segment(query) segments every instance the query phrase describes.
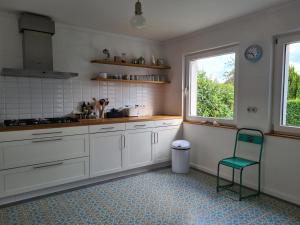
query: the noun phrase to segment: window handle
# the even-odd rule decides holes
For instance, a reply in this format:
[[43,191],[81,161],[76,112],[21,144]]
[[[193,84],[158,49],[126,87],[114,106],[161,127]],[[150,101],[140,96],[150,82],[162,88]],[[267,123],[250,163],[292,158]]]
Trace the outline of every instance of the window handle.
[[184,95],[188,95],[188,87],[185,87],[184,91]]

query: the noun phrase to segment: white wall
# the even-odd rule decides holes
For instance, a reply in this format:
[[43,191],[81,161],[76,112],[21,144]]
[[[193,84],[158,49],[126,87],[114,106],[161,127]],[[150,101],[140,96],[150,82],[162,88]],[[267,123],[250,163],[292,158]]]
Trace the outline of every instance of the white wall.
[[[111,56],[120,55],[125,52],[128,58],[143,56],[149,64],[151,56],[161,57],[162,55],[160,43],[132,37],[102,32],[56,23],[56,32],[53,38],[53,49],[54,67],[55,71],[75,72],[79,73],[79,77],[67,80],[24,78],[0,77],[0,121],[6,119],[31,118],[61,116],[69,113],[77,109],[79,101],[91,101],[92,97],[101,98],[108,97],[110,101],[110,107],[120,107],[126,105],[146,105],[145,114],[149,115],[161,112],[163,101],[162,95],[163,91],[163,87],[149,84],[122,84],[118,83],[90,81],[90,78],[97,72],[109,72],[117,74],[158,74],[162,71],[145,69],[120,67],[107,65],[92,64],[88,61],[102,55],[102,50],[107,47],[111,52]],[[13,68],[22,68],[22,37],[18,30],[17,16],[13,14],[0,13],[0,69],[4,67]]]
[[[165,53],[172,68],[170,75],[172,81],[171,85],[167,87],[165,109],[166,113],[172,113],[181,114],[182,108],[182,94],[183,56],[190,53],[209,49],[234,43],[238,43],[240,47],[240,55],[238,81],[238,100],[237,104],[238,108],[237,123],[238,127],[252,127],[261,129],[266,132],[271,129],[272,119],[271,115],[272,103],[272,84],[273,36],[280,34],[300,30],[299,14],[300,8],[300,1],[292,1],[294,2],[251,15],[243,17],[196,32],[192,34],[169,41],[164,44]],[[300,159],[300,141],[296,140],[273,137],[267,137],[266,144],[264,151],[263,185],[264,191],[287,200],[300,204],[300,181],[299,176],[300,168],[297,159]],[[212,173],[216,173],[216,167],[218,160],[232,154],[233,146],[233,131],[219,128],[212,128],[196,125],[186,125],[184,127],[184,137],[192,141],[193,147],[192,162],[196,166]],[[254,43],[262,46],[264,50],[264,54],[262,60],[255,64],[246,61],[243,55],[245,48]],[[259,109],[257,113],[247,113],[247,106],[255,106]],[[254,183],[253,176],[249,174],[246,181],[249,185]],[[249,153],[250,158],[255,155]]]

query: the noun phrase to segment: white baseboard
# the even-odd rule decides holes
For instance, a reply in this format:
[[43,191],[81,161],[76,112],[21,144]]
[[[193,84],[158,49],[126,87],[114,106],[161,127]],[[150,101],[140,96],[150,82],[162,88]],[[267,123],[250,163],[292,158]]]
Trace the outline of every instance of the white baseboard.
[[0,206],[6,205],[9,204],[14,204],[21,201],[28,200],[34,198],[41,197],[52,194],[67,191],[69,191],[73,189],[83,188],[83,187],[103,182],[121,178],[138,174],[165,167],[170,166],[170,162],[164,162],[166,163],[162,163],[143,167],[120,172],[108,175],[106,175],[94,178],[90,178],[83,180],[65,184],[48,188],[43,189],[29,192],[12,196],[6,197],[0,199]]
[[[262,186],[261,189],[262,192],[266,194],[292,203],[298,205],[300,205],[300,196],[296,196],[290,195],[286,193],[283,193],[275,189],[264,186]],[[208,168],[198,164],[193,163],[189,163],[191,167],[202,171],[215,176],[217,175],[217,170],[215,169]],[[257,188],[257,184],[254,184],[246,180],[244,181],[244,185],[250,188],[255,189]],[[222,173],[220,173],[220,176],[228,180],[231,180],[231,175]]]

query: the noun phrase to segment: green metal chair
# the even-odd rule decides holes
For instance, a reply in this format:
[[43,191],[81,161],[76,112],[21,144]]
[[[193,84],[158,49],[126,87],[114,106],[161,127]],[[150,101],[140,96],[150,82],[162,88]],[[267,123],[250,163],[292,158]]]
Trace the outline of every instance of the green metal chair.
[[[261,160],[262,152],[264,141],[264,135],[262,131],[255,129],[243,128],[239,128],[236,134],[234,152],[233,157],[227,158],[220,160],[218,164],[217,179],[217,193],[221,188],[236,192],[230,188],[234,186],[234,181],[235,169],[240,171],[240,181],[238,195],[239,193],[239,201],[245,198],[253,196],[257,196],[260,194],[261,164]],[[253,165],[258,165],[258,189],[256,193],[245,196],[242,196],[242,181],[243,169]],[[258,161],[255,161],[239,157],[236,156],[238,142],[245,142],[253,144],[259,145],[259,157]],[[224,185],[219,184],[219,178],[220,165],[226,166],[232,168],[232,180],[230,184]],[[250,135],[249,130],[251,133]]]

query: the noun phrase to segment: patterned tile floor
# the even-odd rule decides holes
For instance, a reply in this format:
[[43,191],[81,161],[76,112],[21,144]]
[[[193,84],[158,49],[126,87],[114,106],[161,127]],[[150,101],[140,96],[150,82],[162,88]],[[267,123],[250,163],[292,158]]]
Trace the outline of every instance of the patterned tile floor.
[[116,224],[129,225],[133,224],[171,225],[211,224],[215,225],[238,224],[253,224],[300,225],[300,208],[291,204],[263,195],[240,202],[232,199],[229,193],[224,192],[217,194],[215,190],[216,178],[194,170],[187,175],[179,175],[171,173],[170,169],[164,169],[138,175],[123,179],[51,196],[0,209],[0,225],[79,225],[84,224],[97,225]]

